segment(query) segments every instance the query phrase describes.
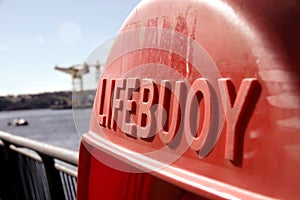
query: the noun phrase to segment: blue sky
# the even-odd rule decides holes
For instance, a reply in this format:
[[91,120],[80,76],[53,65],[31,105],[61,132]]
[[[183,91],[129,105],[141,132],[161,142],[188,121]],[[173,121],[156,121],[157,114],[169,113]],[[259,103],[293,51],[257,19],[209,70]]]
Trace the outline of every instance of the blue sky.
[[20,0],[0,0],[0,66],[1,70],[0,77],[0,95],[14,94],[36,93],[48,91],[71,90],[71,77],[53,69],[55,65],[67,66],[78,63],[82,63],[91,51],[99,44],[116,35],[119,29],[133,8],[138,4],[140,0],[117,0],[111,1],[97,0],[67,0],[61,1],[57,0],[41,1],[28,0],[24,1]]

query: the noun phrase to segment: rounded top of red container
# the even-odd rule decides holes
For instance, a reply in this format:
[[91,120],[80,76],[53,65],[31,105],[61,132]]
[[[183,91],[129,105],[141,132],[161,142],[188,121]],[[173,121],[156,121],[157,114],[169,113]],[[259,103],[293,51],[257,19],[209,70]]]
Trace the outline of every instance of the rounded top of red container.
[[[161,0],[141,1],[122,26],[108,57],[105,69],[99,83],[95,100],[89,133],[83,135],[83,140],[95,149],[102,151],[141,170],[154,173],[163,179],[198,194],[205,192],[224,197],[261,197],[291,198],[300,196],[298,188],[300,160],[300,110],[299,79],[300,75],[299,38],[300,6],[298,2],[269,1],[265,0],[252,2],[242,1]],[[111,163],[99,159],[109,166]],[[121,170],[125,170],[116,166],[110,166]]]

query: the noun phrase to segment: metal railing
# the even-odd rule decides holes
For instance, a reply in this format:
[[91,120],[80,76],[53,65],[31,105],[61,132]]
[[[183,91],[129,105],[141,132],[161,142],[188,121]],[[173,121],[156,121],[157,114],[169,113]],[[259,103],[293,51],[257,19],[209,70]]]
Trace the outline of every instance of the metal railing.
[[78,152],[73,151],[32,140],[0,131],[0,200],[11,199],[72,199],[76,199],[77,166],[78,164]]

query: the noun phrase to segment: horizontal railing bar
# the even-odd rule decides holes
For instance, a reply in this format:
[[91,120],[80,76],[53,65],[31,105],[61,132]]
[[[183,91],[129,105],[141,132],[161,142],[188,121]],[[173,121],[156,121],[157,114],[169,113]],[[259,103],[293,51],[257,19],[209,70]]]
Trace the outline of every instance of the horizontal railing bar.
[[54,164],[56,165],[54,165],[57,170],[60,171],[69,175],[77,178],[77,172],[64,166],[57,163]]
[[34,160],[42,163],[43,162],[41,158],[39,156],[27,151],[24,149],[18,148],[15,146],[11,144],[10,146],[10,150],[11,148],[12,150],[21,154],[30,158]]
[[78,152],[77,152],[48,144],[28,139],[23,137],[17,136],[4,132],[0,131],[0,139],[7,142],[15,145],[16,146],[25,147],[33,150],[40,154],[43,154],[66,162],[74,165],[78,165]]

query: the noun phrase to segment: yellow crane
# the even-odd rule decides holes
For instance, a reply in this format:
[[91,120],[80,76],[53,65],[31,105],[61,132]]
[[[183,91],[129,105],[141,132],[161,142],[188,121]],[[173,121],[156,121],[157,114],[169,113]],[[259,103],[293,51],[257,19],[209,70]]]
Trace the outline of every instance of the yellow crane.
[[84,64],[79,64],[73,65],[69,67],[65,67],[55,66],[56,71],[57,70],[71,75],[72,79],[72,87],[74,93],[76,90],[75,84],[75,80],[78,79],[80,82],[80,91],[83,91],[83,81],[82,76],[85,74],[89,73],[89,65],[86,63],[82,63]]
[[[95,80],[98,84],[98,80],[102,70],[100,63],[97,60],[96,64],[89,64],[85,63],[81,64],[76,64],[69,67],[65,67],[55,66],[55,70],[57,70],[65,73],[71,75],[72,81],[72,90],[73,94],[72,101],[73,108],[80,108],[84,106],[83,100],[85,95],[84,91],[83,82],[83,75],[90,73],[90,68],[93,67],[95,68]],[[79,80],[79,84],[80,88],[79,90],[80,91],[76,90],[76,84],[77,84],[76,80]]]

